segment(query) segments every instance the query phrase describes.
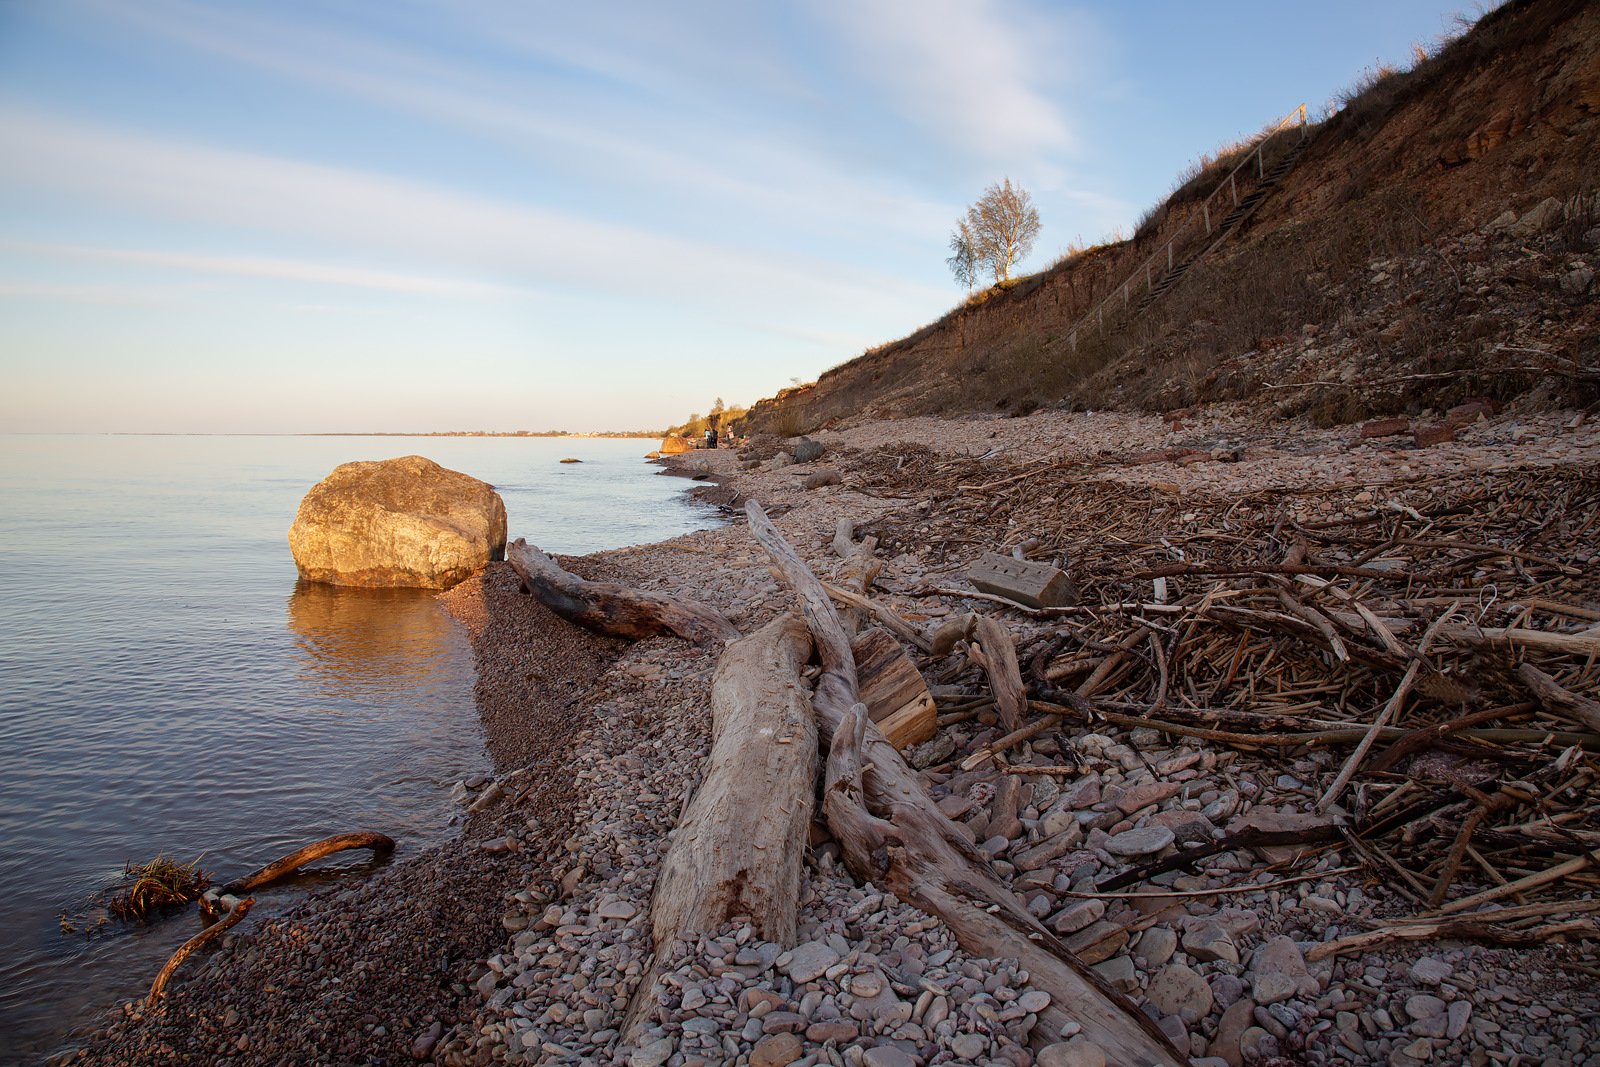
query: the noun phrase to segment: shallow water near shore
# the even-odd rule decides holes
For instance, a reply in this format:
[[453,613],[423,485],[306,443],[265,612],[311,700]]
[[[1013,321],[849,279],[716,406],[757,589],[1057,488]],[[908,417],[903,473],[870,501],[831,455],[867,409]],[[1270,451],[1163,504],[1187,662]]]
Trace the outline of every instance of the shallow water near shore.
[[[417,453],[495,484],[507,504],[510,532],[553,552],[580,553],[664,539],[711,524],[712,516],[640,457],[654,445],[633,439],[92,436],[0,436],[0,753],[0,927],[8,951],[0,956],[0,1064],[38,1063],[115,1002],[140,995],[167,955],[201,926],[193,908],[141,929],[108,924],[86,937],[92,894],[116,881],[125,863],[162,853],[232,879],[319,837],[358,828],[396,837],[403,857],[450,835],[449,783],[487,767],[472,695],[474,669],[467,637],[426,592],[344,590],[298,583],[285,535],[301,496],[339,463]],[[260,915],[279,914],[317,884],[360,873],[319,875],[261,895]],[[365,852],[344,865],[365,868]]]

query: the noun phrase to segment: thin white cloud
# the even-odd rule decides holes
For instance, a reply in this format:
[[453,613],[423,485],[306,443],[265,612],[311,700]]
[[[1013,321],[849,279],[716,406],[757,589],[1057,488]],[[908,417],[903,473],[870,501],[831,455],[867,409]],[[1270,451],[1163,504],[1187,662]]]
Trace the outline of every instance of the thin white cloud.
[[258,278],[294,282],[335,285],[417,295],[457,298],[478,298],[529,295],[524,289],[475,281],[390,272],[310,261],[267,257],[204,254],[147,249],[116,248],[3,241],[0,247],[35,253],[175,269],[207,274]]
[[841,264],[778,253],[764,254],[579,217],[523,204],[473,196],[377,174],[106,130],[23,109],[0,107],[0,143],[7,144],[11,157],[0,173],[0,187],[47,196],[67,195],[98,207],[114,206],[172,222],[230,227],[234,233],[286,235],[339,250],[340,260],[423,261],[493,285],[546,287],[662,300],[721,311],[736,304],[742,313],[801,322],[820,310],[879,321],[893,305],[925,307],[933,290]]
[[147,305],[169,302],[173,294],[169,290],[158,287],[143,286],[74,284],[56,284],[0,281],[0,299],[118,305]]
[[1067,57],[1049,54],[1048,43],[1058,36],[1048,32],[1019,4],[980,0],[814,0],[815,12],[833,27],[842,45],[853,53],[862,76],[878,79],[908,117],[966,151],[988,159],[1019,163],[1068,151],[1074,142],[1068,117],[1042,86]]
[[[528,68],[516,76],[492,73],[347,32],[181,0],[153,0],[139,5],[100,3],[99,11],[182,44],[291,79],[486,136],[533,155],[562,160],[564,168],[614,176],[647,175],[651,188],[717,204],[727,218],[793,225],[799,218],[832,230],[873,228],[921,236],[942,223],[946,208],[900,181],[861,173],[775,138],[748,135],[733,137],[688,108],[656,103],[620,107],[591,88],[575,98],[571,85]],[[643,8],[626,18],[607,11],[603,28],[584,25],[582,13],[562,16],[579,24],[531,19],[527,8],[489,3],[462,9],[477,14],[461,28],[545,61],[557,60],[649,89],[676,82],[678,93],[703,104],[712,97],[735,103],[753,68],[739,49],[715,48],[672,8],[670,19]],[[773,74],[769,79],[797,92],[798,82]],[[672,62],[642,58],[667,54]]]

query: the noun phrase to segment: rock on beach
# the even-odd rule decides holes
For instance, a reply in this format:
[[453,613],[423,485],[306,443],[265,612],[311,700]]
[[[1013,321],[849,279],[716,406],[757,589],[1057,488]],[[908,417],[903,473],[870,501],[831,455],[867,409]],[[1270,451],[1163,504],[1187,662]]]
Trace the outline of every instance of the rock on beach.
[[508,522],[503,502],[490,484],[416,455],[387,460],[342,464],[305,495],[287,536],[301,579],[335,585],[371,588],[408,587],[442,589],[456,585],[491,561],[504,558]]

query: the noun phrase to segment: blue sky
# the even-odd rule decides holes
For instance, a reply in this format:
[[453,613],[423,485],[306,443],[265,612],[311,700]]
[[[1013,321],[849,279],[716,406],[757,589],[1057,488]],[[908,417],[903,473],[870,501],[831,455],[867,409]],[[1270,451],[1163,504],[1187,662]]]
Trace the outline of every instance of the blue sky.
[[264,3],[181,0],[0,0],[0,431],[260,432],[657,427],[707,409],[714,397],[745,404],[909,332],[951,308],[963,296],[942,262],[954,219],[989,184],[1007,176],[1032,192],[1044,229],[1024,271],[1046,266],[1069,247],[1127,230],[1196,156],[1259,128],[1305,100],[1317,111],[1375,61],[1398,61],[1451,26],[1455,7],[1437,0],[1198,4],[1171,1],[1072,5],[1024,0],[798,0],[792,3],[555,3],[496,0]]

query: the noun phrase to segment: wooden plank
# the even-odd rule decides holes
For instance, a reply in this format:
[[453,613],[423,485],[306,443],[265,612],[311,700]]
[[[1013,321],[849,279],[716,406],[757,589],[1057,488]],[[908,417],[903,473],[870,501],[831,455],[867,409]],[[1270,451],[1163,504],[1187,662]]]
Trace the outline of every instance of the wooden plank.
[[850,646],[857,663],[860,701],[868,706],[870,719],[896,748],[901,749],[931,739],[936,731],[935,703],[920,672],[897,640],[884,629],[876,627],[863,632]]
[[986,553],[969,567],[968,579],[975,588],[1034,608],[1069,606],[1077,602],[1076,590],[1069,577],[1060,569],[1048,564],[1016,559],[994,553]]

